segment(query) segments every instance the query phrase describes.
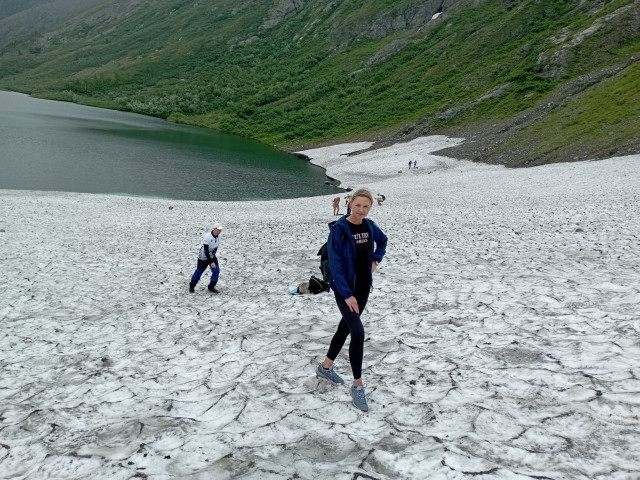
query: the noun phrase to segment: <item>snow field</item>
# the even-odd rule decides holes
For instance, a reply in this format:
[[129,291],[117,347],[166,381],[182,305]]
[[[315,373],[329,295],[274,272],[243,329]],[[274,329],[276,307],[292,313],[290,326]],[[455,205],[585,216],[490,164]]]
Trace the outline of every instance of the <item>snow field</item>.
[[[345,156],[370,144],[343,145],[303,152],[346,186],[366,186],[388,198],[369,215],[389,236],[387,254],[374,277],[374,289],[363,317],[367,334],[363,374],[371,412],[364,414],[352,407],[347,389],[316,378],[314,368],[325,354],[339,318],[332,294],[289,296],[287,291],[319,271],[316,253],[328,233],[327,223],[332,220],[331,196],[264,202],[189,202],[50,192],[0,191],[0,478],[25,479],[236,479],[298,478],[319,479],[528,479],[640,479],[640,214],[640,164],[638,156],[512,170],[441,157],[431,153],[461,140],[431,136],[380,150]],[[201,237],[217,220],[222,222],[220,295],[206,292],[207,273],[192,296],[187,293]],[[350,372],[346,345],[335,367],[349,384]],[[418,159],[418,169],[407,170],[408,159]]]

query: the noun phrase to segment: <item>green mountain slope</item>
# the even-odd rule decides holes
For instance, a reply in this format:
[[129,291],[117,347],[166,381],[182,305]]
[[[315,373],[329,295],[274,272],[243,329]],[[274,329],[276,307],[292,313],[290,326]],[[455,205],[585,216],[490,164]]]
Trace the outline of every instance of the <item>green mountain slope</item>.
[[61,99],[138,112],[239,134],[289,149],[354,138],[396,141],[428,133],[447,133],[474,136],[474,142],[461,149],[465,157],[520,166],[638,150],[637,90],[640,84],[635,59],[640,58],[640,4],[638,0],[336,0],[329,2],[322,0],[139,0],[130,2],[114,1],[68,23],[65,27],[4,51],[0,57],[0,87]]
[[65,21],[94,6],[107,1],[108,0],[0,0],[0,48],[22,37],[40,33],[53,29]]

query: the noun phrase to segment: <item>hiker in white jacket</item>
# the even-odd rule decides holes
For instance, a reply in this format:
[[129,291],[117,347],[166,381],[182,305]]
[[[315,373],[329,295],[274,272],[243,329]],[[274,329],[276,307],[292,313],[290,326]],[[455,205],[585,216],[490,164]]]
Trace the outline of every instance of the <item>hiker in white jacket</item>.
[[192,277],[189,287],[189,292],[194,294],[196,285],[207,268],[210,267],[212,273],[209,285],[208,290],[214,293],[220,293],[215,287],[219,279],[220,269],[216,253],[220,244],[220,235],[222,231],[222,224],[216,223],[212,228],[211,232],[204,235],[201,247],[198,256],[197,267]]

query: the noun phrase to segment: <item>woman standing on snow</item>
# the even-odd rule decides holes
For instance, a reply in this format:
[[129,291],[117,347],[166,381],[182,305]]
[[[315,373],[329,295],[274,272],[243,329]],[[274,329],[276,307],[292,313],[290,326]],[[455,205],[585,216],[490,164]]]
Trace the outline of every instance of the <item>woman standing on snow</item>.
[[367,189],[358,189],[351,198],[351,214],[340,218],[330,229],[328,244],[329,263],[332,275],[330,285],[333,290],[342,318],[332,339],[326,358],[317,368],[318,375],[334,383],[345,383],[333,368],[333,364],[343,345],[350,334],[349,358],[354,378],[351,394],[355,406],[364,412],[368,410],[363,382],[361,374],[363,357],[364,333],[361,315],[366,305],[372,284],[372,275],[385,254],[387,242],[387,237],[373,221],[366,219],[373,203],[373,196]]

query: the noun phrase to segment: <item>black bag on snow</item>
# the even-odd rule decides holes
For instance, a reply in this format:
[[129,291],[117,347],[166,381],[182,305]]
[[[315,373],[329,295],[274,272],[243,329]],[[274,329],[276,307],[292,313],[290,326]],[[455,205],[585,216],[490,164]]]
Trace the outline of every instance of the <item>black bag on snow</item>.
[[309,281],[309,286],[308,286],[310,293],[315,294],[321,293],[329,289],[329,285],[322,280],[312,275]]

